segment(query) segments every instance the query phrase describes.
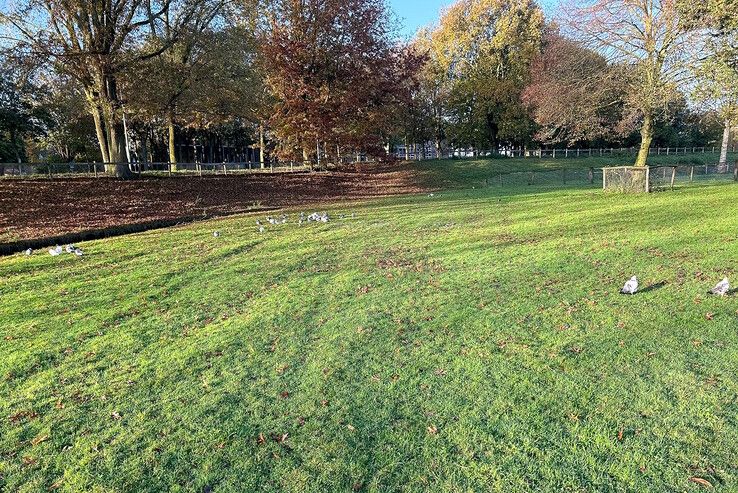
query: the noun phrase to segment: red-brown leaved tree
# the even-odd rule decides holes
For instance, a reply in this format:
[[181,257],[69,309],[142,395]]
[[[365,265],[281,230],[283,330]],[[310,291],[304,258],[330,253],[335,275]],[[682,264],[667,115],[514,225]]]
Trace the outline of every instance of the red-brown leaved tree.
[[278,143],[277,152],[284,158],[290,159],[300,155],[306,161],[319,152],[323,155],[337,155],[363,151],[378,155],[392,124],[393,106],[401,103],[406,91],[407,81],[415,77],[420,65],[394,38],[392,24],[383,0],[276,0],[262,44],[262,64],[267,75],[267,82],[276,102],[270,124],[271,132]]

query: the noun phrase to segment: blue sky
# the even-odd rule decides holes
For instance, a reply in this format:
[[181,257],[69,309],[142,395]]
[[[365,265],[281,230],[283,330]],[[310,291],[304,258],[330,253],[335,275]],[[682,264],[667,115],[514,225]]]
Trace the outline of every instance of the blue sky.
[[453,3],[452,0],[389,0],[389,4],[393,11],[396,13],[403,28],[402,33],[409,36],[413,35],[419,27],[423,26],[430,23],[439,18],[440,11],[442,7]]
[[[402,26],[402,34],[408,36],[412,36],[418,28],[431,23],[439,18],[441,8],[452,4],[454,0],[388,0],[389,5],[399,18]],[[547,14],[553,11],[558,2],[555,0],[540,0],[539,2],[544,8]]]

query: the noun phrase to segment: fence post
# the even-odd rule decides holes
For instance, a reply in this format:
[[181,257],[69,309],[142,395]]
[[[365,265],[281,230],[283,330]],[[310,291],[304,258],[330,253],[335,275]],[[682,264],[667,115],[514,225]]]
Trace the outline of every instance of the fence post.
[[734,170],[733,174],[734,180],[738,182],[738,162],[737,160],[734,164]]
[[564,167],[562,170],[562,179],[564,186],[566,183],[566,170]]
[[200,177],[203,177],[202,168],[202,164],[198,162],[197,164],[196,162],[197,169]]
[[531,172],[529,181],[529,185],[533,185],[534,183],[534,172]]
[[98,178],[97,164],[96,161],[93,161],[93,166],[94,174],[95,178]]
[[224,175],[227,176],[227,167],[226,163],[223,163],[223,165]]
[[693,182],[694,178],[694,166],[691,166],[690,171],[690,183]]
[[592,184],[593,184],[594,178],[594,169],[595,168],[591,167],[589,169],[589,183]]
[[677,167],[675,166],[673,167],[672,168],[671,185],[671,189],[673,192],[674,187],[677,169]]

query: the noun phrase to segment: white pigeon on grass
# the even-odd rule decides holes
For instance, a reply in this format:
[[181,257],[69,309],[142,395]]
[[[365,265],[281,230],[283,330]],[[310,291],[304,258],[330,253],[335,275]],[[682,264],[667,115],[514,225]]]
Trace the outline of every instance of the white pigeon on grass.
[[75,255],[80,257],[84,255],[84,254],[83,250],[79,248],[75,248],[73,252]]
[[70,245],[66,245],[65,248],[66,253],[70,253],[70,254],[74,252],[76,248],[76,246],[72,244],[68,244]]
[[265,230],[264,226],[260,225],[259,228],[259,233],[264,233]]
[[639,285],[637,277],[633,276],[630,280],[626,282],[624,286],[621,290],[621,294],[632,295],[636,294],[638,290]]
[[215,231],[214,233],[213,231],[213,237],[217,238],[220,237],[220,233],[219,231]]
[[730,291],[730,284],[728,278],[724,278],[721,282],[716,285],[709,293],[713,295],[724,296]]
[[49,249],[49,254],[52,256],[56,256],[60,255],[63,251],[62,247],[58,245],[57,246],[51,249]]
[[25,250],[24,253],[26,256],[31,256],[33,253],[33,249],[31,248],[29,248]]

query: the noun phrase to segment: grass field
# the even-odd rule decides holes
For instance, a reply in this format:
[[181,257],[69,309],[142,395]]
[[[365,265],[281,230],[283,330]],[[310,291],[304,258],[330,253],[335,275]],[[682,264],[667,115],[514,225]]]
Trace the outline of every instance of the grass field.
[[[0,259],[0,492],[171,492],[599,491],[731,491],[738,489],[738,295],[714,299],[705,292],[726,274],[737,281],[738,185],[728,184],[689,187],[669,193],[624,197],[570,187],[556,190],[536,187],[465,189],[329,207],[332,223],[271,227],[259,235],[250,215],[82,244],[87,256],[18,255]],[[636,273],[647,290],[631,298],[616,294],[625,280]]]
[[[517,158],[438,160],[428,160],[415,162],[411,164],[419,173],[423,181],[427,184],[444,188],[467,188],[473,186],[484,186],[487,180],[495,183],[499,175],[535,172],[543,173],[562,169],[573,170],[587,170],[591,168],[598,170],[604,167],[633,165],[634,156],[622,156],[587,157],[573,158]],[[690,154],[650,156],[649,161],[650,166],[694,166],[715,165],[720,157],[716,154],[706,153],[688,153]],[[738,154],[729,153],[728,161],[732,163],[738,158]],[[579,175],[581,183],[586,177],[586,172]],[[601,185],[601,173],[598,177]]]

